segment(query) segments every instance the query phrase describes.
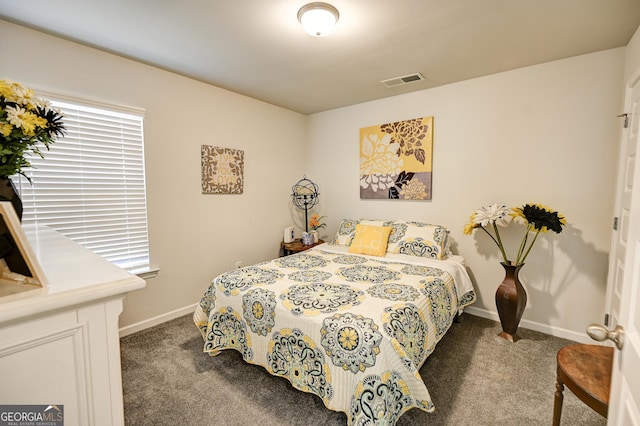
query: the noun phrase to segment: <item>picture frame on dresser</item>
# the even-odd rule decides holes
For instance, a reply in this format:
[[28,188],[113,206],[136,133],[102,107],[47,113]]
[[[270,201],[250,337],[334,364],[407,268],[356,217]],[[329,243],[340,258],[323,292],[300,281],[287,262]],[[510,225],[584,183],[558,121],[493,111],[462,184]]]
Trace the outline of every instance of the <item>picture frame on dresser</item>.
[[26,291],[44,287],[48,285],[45,275],[23,230],[19,219],[11,203],[7,201],[0,201],[0,297],[6,296]]

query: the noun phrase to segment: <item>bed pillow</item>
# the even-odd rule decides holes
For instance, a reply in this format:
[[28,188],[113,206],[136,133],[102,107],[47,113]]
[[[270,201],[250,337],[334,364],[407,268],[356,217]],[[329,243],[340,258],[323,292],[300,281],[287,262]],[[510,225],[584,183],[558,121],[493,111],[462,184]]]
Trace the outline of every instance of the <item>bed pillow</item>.
[[381,226],[361,224],[356,224],[355,235],[348,249],[349,253],[373,255],[374,256],[385,256],[387,251],[387,246],[390,232],[393,229],[389,226]]
[[380,226],[388,224],[392,222],[387,222],[380,220],[373,220],[361,219],[357,220],[347,219],[343,219],[340,223],[336,235],[332,241],[332,244],[337,245],[346,246],[350,246],[353,239],[355,235],[356,225],[359,224],[373,225]]
[[349,219],[343,219],[338,226],[337,232],[334,238],[331,243],[337,245],[345,246],[349,246],[351,242],[355,233],[355,227],[358,221]]
[[397,221],[390,224],[392,228],[387,249],[387,253],[402,254],[437,259],[441,259],[446,258],[449,254],[449,232],[444,226],[430,224],[419,222],[411,222]]

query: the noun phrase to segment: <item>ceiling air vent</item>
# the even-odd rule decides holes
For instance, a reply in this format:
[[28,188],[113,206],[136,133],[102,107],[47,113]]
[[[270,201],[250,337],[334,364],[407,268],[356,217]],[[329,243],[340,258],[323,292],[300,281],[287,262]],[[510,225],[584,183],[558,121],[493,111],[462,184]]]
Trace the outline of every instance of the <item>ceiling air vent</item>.
[[415,73],[407,75],[388,79],[380,81],[382,84],[389,88],[407,84],[417,81],[424,80],[424,77],[419,73]]

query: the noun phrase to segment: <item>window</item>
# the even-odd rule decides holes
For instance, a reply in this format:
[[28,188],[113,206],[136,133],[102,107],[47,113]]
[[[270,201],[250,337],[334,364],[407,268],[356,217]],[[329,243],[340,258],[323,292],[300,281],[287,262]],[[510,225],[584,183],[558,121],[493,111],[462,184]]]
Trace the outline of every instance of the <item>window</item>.
[[44,159],[37,157],[29,158],[32,166],[26,173],[32,184],[20,176],[19,189],[24,207],[22,223],[48,226],[121,267],[132,270],[149,268],[149,256],[143,142],[143,114],[139,111],[126,111],[66,102],[51,101],[53,105],[63,112],[66,135],[52,144]]

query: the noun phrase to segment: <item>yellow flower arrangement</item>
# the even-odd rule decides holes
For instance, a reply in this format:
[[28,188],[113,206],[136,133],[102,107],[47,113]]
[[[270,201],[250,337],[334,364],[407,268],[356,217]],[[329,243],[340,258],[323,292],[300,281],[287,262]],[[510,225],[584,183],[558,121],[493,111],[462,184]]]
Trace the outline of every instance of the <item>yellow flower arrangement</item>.
[[0,82],[0,177],[7,178],[16,174],[21,174],[29,179],[22,170],[31,166],[26,156],[30,154],[43,157],[40,144],[48,150],[50,145],[58,137],[62,136],[65,131],[60,111],[51,107],[48,101],[36,97],[31,89],[26,88],[20,84],[3,78]]

